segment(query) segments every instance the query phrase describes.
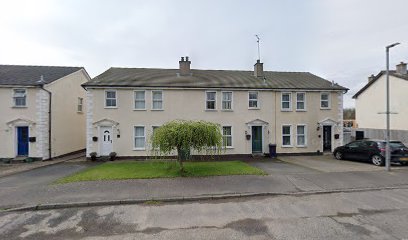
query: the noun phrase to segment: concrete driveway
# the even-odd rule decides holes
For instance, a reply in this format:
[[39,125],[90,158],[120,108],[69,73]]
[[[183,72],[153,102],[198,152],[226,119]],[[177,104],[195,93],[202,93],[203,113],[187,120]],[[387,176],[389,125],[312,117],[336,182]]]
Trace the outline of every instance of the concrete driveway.
[[[282,161],[293,164],[299,166],[311,169],[322,172],[344,172],[377,171],[383,171],[385,167],[379,167],[369,163],[365,162],[352,161],[344,160],[337,160],[331,155],[307,156],[279,156],[278,158]],[[395,169],[406,169],[407,167],[397,165],[393,165],[392,168]]]

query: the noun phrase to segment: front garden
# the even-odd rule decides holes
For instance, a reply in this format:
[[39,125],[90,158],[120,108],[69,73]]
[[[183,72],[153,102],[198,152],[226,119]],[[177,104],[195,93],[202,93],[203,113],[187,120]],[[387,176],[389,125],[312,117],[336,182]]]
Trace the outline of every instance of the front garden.
[[145,161],[141,162],[131,161],[127,162],[107,162],[94,167],[89,168],[81,172],[60,179],[55,183],[66,183],[82,181],[114,180],[137,179],[167,178],[182,177],[199,177],[214,176],[237,175],[266,175],[266,173],[262,170],[240,161],[227,161],[219,162],[215,161],[207,162],[184,162],[184,171],[180,171],[179,165],[174,161]]

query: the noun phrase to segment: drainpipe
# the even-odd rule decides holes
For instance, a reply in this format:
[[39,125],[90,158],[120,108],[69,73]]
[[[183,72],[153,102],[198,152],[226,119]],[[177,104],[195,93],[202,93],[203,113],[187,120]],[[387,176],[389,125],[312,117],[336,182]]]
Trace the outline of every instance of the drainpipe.
[[51,148],[52,150],[51,145],[52,140],[51,137],[51,123],[52,125],[51,116],[52,116],[51,113],[52,93],[50,91],[44,88],[44,82],[43,75],[41,75],[41,80],[40,78],[39,85],[40,89],[44,90],[45,91],[49,94],[49,101],[48,118],[48,128],[49,126],[48,133],[48,139],[49,139],[48,143],[48,147],[49,159],[51,159]]

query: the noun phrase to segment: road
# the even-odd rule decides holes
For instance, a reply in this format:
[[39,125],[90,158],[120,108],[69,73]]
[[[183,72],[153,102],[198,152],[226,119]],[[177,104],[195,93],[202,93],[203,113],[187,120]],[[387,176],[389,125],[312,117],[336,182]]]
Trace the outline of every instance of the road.
[[302,196],[286,196],[247,198],[232,200],[165,204],[156,202],[152,202],[139,205],[130,205],[64,209],[28,212],[7,212],[0,213],[0,234],[3,239],[138,239],[303,239],[404,239],[408,239],[408,189],[402,189],[308,195]]

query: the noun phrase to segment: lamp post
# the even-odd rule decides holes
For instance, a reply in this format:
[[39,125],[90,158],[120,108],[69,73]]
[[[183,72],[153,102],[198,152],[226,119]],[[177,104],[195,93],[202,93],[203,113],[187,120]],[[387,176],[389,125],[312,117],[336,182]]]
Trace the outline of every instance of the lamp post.
[[386,46],[386,129],[387,127],[386,134],[386,170],[390,172],[390,156],[391,158],[390,151],[390,110],[389,81],[389,49],[395,46],[401,44],[399,43],[396,43]]

